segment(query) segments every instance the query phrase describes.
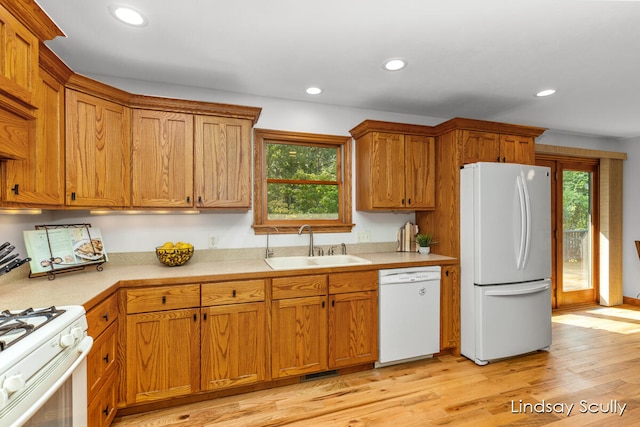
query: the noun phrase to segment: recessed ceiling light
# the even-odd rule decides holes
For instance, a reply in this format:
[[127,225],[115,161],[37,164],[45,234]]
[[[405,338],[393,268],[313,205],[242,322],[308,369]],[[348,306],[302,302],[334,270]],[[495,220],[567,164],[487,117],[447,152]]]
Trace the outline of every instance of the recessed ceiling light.
[[402,69],[406,67],[407,65],[407,61],[401,58],[394,58],[387,60],[383,65],[384,69],[388,71],[397,71]]
[[537,97],[544,97],[549,96],[557,92],[556,91],[555,89],[547,89],[541,91],[536,94]]
[[310,87],[306,89],[306,93],[310,95],[319,95],[321,92],[322,94],[322,89],[318,87]]
[[143,15],[139,12],[131,7],[119,5],[110,5],[109,9],[113,16],[122,22],[134,26],[143,26],[147,24],[147,21]]

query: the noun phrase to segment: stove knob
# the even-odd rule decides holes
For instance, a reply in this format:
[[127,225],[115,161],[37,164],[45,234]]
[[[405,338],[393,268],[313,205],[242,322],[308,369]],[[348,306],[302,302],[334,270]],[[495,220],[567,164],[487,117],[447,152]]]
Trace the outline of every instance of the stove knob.
[[83,329],[79,327],[76,327],[71,329],[71,335],[77,340],[81,339],[84,335],[84,331]]
[[76,340],[72,334],[63,334],[60,338],[60,345],[62,348],[66,348],[72,346],[75,342]]
[[7,394],[11,394],[16,392],[24,388],[25,384],[24,380],[21,374],[16,374],[6,378],[3,384],[2,388]]

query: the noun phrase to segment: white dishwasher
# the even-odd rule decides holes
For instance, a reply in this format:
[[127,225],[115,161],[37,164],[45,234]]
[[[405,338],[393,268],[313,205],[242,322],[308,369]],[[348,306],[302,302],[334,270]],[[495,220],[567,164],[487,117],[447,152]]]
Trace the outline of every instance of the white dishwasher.
[[389,269],[379,271],[379,357],[375,367],[380,367],[422,358],[429,357],[440,350],[440,289],[441,267],[437,266]]

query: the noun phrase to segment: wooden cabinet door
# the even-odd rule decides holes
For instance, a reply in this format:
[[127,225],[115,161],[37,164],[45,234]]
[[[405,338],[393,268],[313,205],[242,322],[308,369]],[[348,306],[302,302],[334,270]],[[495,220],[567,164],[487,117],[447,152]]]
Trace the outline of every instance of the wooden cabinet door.
[[35,88],[38,73],[39,47],[39,39],[14,17],[4,7],[0,6],[0,92],[8,94],[28,104],[32,103],[32,95]]
[[499,135],[494,133],[464,130],[462,133],[462,160],[463,164],[466,164],[478,162],[496,162],[500,161],[500,148]]
[[258,303],[236,304],[202,308],[201,333],[201,387],[203,391],[253,383],[263,381],[266,375],[265,319],[265,302]]
[[420,209],[434,209],[435,205],[435,140],[433,137],[414,135],[405,135],[405,205],[407,208]]
[[459,266],[443,266],[441,273],[441,288],[440,292],[441,298],[441,304],[440,308],[441,316],[440,329],[440,343],[441,349],[453,348],[459,350],[459,344],[460,338],[459,334],[460,328],[460,301]]
[[86,94],[68,89],[66,93],[66,145],[65,149],[66,163],[66,204],[72,206],[101,207],[119,207],[130,206],[130,112],[127,107]]
[[220,208],[234,208],[251,209],[251,124],[249,120],[208,116],[195,116],[195,173],[196,203],[197,207]]
[[166,311],[134,314],[126,316],[126,403],[131,404],[151,401],[189,394],[199,391],[200,379],[200,322],[199,309],[183,309]]
[[371,196],[373,200],[372,204],[374,208],[399,208],[405,206],[405,164],[404,135],[391,133],[382,133],[376,132],[373,137],[372,159],[371,166],[372,192]]
[[193,207],[193,115],[151,110],[133,109],[132,174],[132,206],[137,207]]
[[535,155],[534,138],[529,136],[507,135],[502,134],[500,137],[501,162],[535,165]]
[[285,299],[272,302],[272,378],[279,378],[294,375],[302,375],[327,369],[327,338],[328,311],[326,306],[327,299],[325,295],[309,297]]
[[337,368],[376,361],[378,357],[378,300],[377,291],[369,291],[365,292],[359,292],[330,295],[329,300],[329,368]]
[[3,193],[4,201],[40,205],[64,205],[64,86],[42,69],[34,93],[34,102],[36,106],[35,137],[31,139],[32,143],[27,147],[27,154],[25,160],[12,160],[5,163],[6,176],[4,181],[5,189]]

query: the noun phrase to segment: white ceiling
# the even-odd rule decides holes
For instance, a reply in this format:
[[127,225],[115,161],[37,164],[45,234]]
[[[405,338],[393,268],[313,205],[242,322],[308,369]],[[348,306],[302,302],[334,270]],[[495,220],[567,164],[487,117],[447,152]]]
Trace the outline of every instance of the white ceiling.
[[[463,117],[544,127],[564,131],[621,138],[640,137],[640,1],[554,0],[150,0],[36,0],[68,36],[47,43],[75,72],[210,88],[218,90],[442,118]],[[107,8],[115,2],[132,6],[145,14],[150,23],[138,29],[116,21]],[[382,69],[383,60],[393,57],[407,58],[408,68],[393,74]],[[306,86],[320,85],[325,91],[315,98],[305,93]],[[548,98],[535,98],[536,91],[552,87],[559,91]]]

